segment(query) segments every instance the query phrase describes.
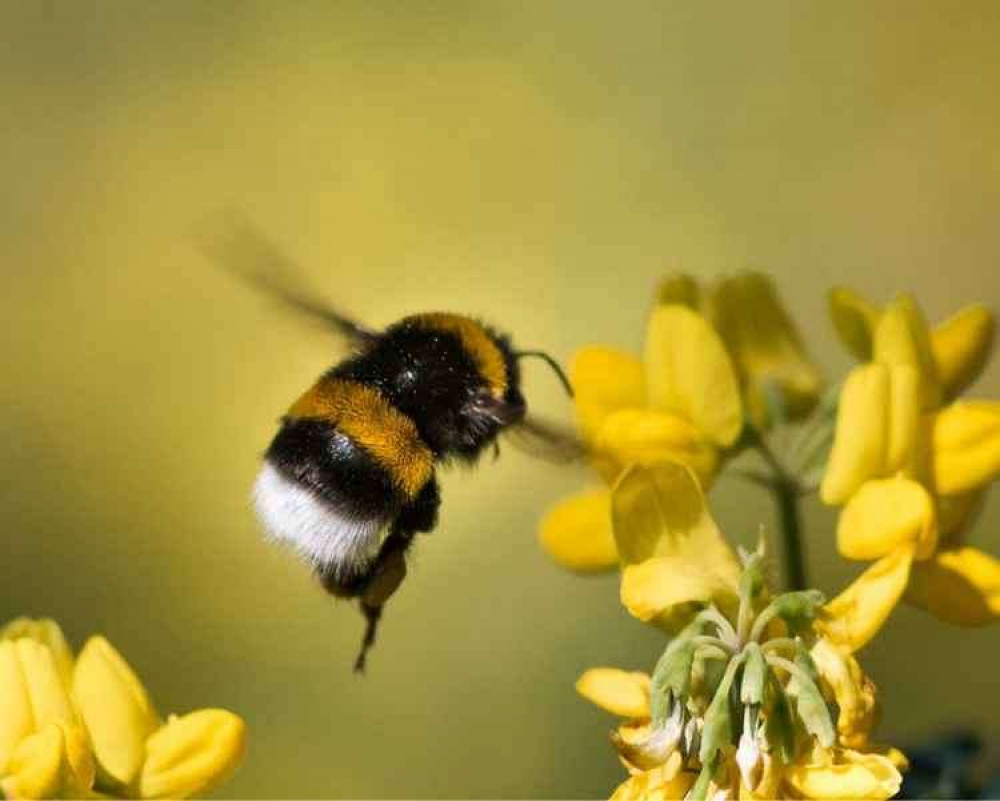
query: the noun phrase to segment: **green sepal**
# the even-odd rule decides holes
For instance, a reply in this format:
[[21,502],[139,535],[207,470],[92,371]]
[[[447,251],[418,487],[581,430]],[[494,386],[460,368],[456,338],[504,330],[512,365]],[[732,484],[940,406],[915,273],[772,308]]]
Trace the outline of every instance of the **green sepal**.
[[[794,674],[788,685],[789,693],[794,696],[797,715],[808,733],[815,736],[823,747],[830,748],[835,744],[836,733],[830,711],[816,683],[805,668],[801,667],[797,656],[796,664],[802,670],[802,674]],[[814,664],[811,669],[816,670]]]
[[778,758],[785,764],[790,764],[794,762],[797,756],[797,745],[794,721],[788,700],[776,677],[770,673],[768,683],[769,706],[765,721],[764,734],[767,741]]
[[692,666],[695,650],[694,636],[701,630],[701,624],[691,624],[682,631],[680,635],[672,640],[655,666],[651,682],[651,721],[654,728],[663,724],[670,712],[672,702],[677,699],[684,699],[689,692]]
[[722,747],[733,743],[733,729],[730,693],[737,670],[744,660],[742,655],[734,658],[730,661],[722,678],[715,690],[712,700],[703,717],[704,723],[701,735],[701,746],[699,750],[699,760],[704,764],[708,764]]
[[796,651],[793,663],[806,673],[813,682],[818,688],[820,681],[820,675],[814,661],[801,640],[796,640]]
[[765,685],[768,670],[763,653],[759,645],[754,642],[749,642],[745,649],[746,659],[742,676],[740,691],[740,701],[745,705],[760,705],[763,701]]
[[795,621],[812,621],[816,616],[820,607],[826,602],[823,592],[812,589],[785,593],[775,598],[772,603],[776,608],[776,614],[787,622],[791,623]]

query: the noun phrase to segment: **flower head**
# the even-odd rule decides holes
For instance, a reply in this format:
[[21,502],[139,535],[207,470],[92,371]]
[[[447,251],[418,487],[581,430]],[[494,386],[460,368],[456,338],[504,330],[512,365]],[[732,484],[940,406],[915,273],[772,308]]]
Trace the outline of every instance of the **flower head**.
[[75,661],[58,625],[51,620],[18,619],[0,631],[0,789],[12,798],[86,798],[95,794],[125,798],[182,798],[207,792],[231,774],[243,756],[245,734],[243,720],[226,710],[202,710],[162,723],[138,677],[104,637],[91,637]]
[[[855,659],[825,638],[816,623],[822,608],[823,596],[813,590],[770,596],[763,575],[764,549],[748,555],[736,581],[737,604],[728,612],[710,603],[694,614],[668,645],[650,676],[605,668],[587,671],[576,684],[579,692],[593,702],[625,719],[611,737],[630,776],[616,791],[613,798],[765,798],[784,797],[889,799],[898,791],[905,759],[898,751],[871,746],[869,736],[875,720],[875,689]],[[659,576],[661,582],[683,575]]]
[[857,650],[871,638],[903,596],[943,619],[965,625],[979,625],[1000,618],[1000,560],[964,544],[963,536],[977,510],[985,489],[1000,473],[1000,402],[958,400],[959,393],[977,377],[988,357],[993,333],[993,318],[982,306],[969,307],[932,331],[915,301],[904,294],[881,310],[843,289],[830,296],[834,321],[840,336],[855,354],[870,361],[851,370],[841,391],[835,440],[820,492],[825,503],[843,506],[837,533],[839,551],[847,558],[876,561],[846,592],[830,603],[840,622],[828,632],[845,646]]
[[[707,487],[718,469],[724,450],[735,442],[744,424],[738,377],[721,338],[704,317],[680,304],[658,305],[649,318],[643,360],[613,348],[598,346],[586,347],[577,353],[570,368],[580,429],[592,453],[594,467],[609,485],[629,466],[671,460],[687,464]],[[618,560],[611,529],[609,490],[601,488],[564,500],[547,515],[541,526],[541,540],[548,553],[562,565],[582,572],[616,567]]]
[[[821,380],[771,282],[761,273],[744,273],[703,288],[688,275],[675,275],[662,282],[648,325],[642,360],[611,347],[591,346],[578,351],[571,365],[578,423],[592,455],[593,465],[607,484],[613,484],[629,466],[674,461],[691,467],[702,486],[708,489],[726,457],[733,453],[747,417],[760,429],[769,426],[776,418],[795,419],[809,412],[819,396]],[[617,566],[617,555],[611,529],[609,492],[603,487],[572,497],[557,505],[541,524],[541,542],[550,555],[562,565],[585,573]]]

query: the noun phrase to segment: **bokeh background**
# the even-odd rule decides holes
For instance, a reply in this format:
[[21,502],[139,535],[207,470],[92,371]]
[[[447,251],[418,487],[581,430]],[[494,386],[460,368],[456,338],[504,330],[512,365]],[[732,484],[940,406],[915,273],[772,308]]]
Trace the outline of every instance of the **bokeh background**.
[[[1000,5],[994,2],[699,3],[457,2],[8,2],[0,3],[0,271],[3,566],[0,618],[28,614],[57,616],[77,645],[94,630],[110,636],[144,677],[162,712],[221,705],[244,714],[251,729],[248,761],[222,795],[238,797],[599,797],[621,778],[606,737],[612,721],[575,696],[571,683],[588,665],[651,666],[663,642],[619,609],[615,577],[584,581],[557,570],[535,545],[535,523],[550,503],[589,480],[584,470],[555,468],[509,451],[499,463],[445,475],[440,528],[419,542],[412,577],[391,605],[366,679],[349,672],[362,625],[354,609],[327,599],[293,557],[262,542],[248,504],[248,491],[277,416],[340,353],[332,340],[283,314],[197,253],[188,234],[202,215],[229,204],[244,210],[300,261],[323,294],[376,325],[417,310],[445,308],[480,314],[563,359],[592,340],[638,348],[654,282],[678,267],[705,278],[751,266],[773,272],[815,355],[832,378],[848,366],[825,317],[824,291],[844,282],[879,300],[910,288],[935,320],[971,300],[996,304],[1000,287],[1000,47]],[[864,655],[885,701],[883,738],[904,744],[960,723],[998,741],[1000,630],[956,631],[905,608]],[[760,521],[773,521],[769,499],[725,478],[712,493],[715,513],[735,541],[750,542]],[[833,592],[861,569],[835,556],[831,511],[808,504],[808,552],[816,584]],[[537,363],[526,376],[529,399],[548,416],[568,418],[571,409],[552,377]],[[978,545],[1000,552],[1000,505],[993,499],[976,529]],[[1000,368],[993,364],[975,391],[1000,395]]]

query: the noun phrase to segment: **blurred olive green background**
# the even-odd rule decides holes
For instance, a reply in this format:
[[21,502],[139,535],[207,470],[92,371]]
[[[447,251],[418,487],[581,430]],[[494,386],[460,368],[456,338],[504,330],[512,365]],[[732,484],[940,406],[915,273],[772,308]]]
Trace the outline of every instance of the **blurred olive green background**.
[[[377,325],[414,311],[442,308],[478,313],[563,359],[591,340],[638,348],[654,281],[680,267],[703,277],[748,267],[771,270],[828,376],[848,366],[825,317],[825,288],[844,282],[877,299],[911,288],[935,320],[969,301],[996,302],[1000,288],[999,7],[998,3],[370,3],[137,3],[0,3],[0,235],[2,243],[3,577],[0,613],[57,616],[76,645],[95,630],[108,634],[141,673],[163,713],[216,704],[243,713],[250,725],[249,758],[223,795],[286,797],[595,797],[608,793],[622,773],[606,739],[611,720],[574,696],[572,681],[588,665],[651,666],[663,641],[619,610],[615,578],[584,580],[557,571],[535,545],[535,523],[550,503],[589,480],[584,470],[557,469],[508,450],[499,463],[445,475],[440,529],[419,542],[410,579],[390,605],[367,678],[349,672],[362,624],[354,609],[327,599],[293,557],[262,542],[248,503],[249,487],[278,415],[338,354],[335,344],[205,261],[187,237],[197,219],[224,205],[242,208],[303,264],[325,295]],[[955,724],[970,724],[997,743],[1000,629],[960,632],[905,608],[864,656],[885,697],[884,736],[902,744]],[[749,542],[773,513],[767,498],[726,478],[713,491],[715,513],[736,541]],[[817,585],[834,592],[861,568],[835,556],[831,512],[809,503],[809,557]],[[542,364],[527,369],[528,398],[549,416],[568,416],[571,408]],[[975,531],[978,545],[1000,552],[1000,505],[993,501]],[[993,364],[975,392],[1000,396],[1000,368]]]

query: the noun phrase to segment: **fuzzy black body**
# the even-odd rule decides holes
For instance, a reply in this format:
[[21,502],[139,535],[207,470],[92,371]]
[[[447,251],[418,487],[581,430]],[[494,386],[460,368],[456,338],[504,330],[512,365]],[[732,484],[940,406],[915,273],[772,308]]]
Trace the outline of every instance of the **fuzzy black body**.
[[471,318],[456,314],[438,313],[409,316],[382,331],[373,330],[340,313],[307,288],[299,268],[246,217],[230,209],[204,222],[195,237],[206,255],[281,302],[286,309],[319,322],[348,340],[354,353],[328,371],[289,408],[268,450],[253,492],[258,514],[272,538],[288,543],[310,562],[326,589],[337,596],[358,597],[369,624],[357,666],[363,666],[365,652],[371,644],[381,607],[405,577],[405,555],[416,533],[433,530],[440,501],[435,467],[451,460],[472,463],[505,431],[511,431],[511,441],[544,458],[579,458],[583,452],[575,439],[527,417],[517,360],[529,355],[543,359],[553,368],[570,395],[569,379],[544,351],[515,351],[507,337]]
[[[422,315],[405,319],[392,326],[368,348],[333,368],[329,375],[359,382],[372,387],[391,404],[415,423],[421,438],[439,461],[457,458],[471,462],[493,441],[502,428],[523,418],[526,404],[520,390],[520,374],[508,338],[473,320],[455,315]],[[485,336],[476,338],[481,348],[488,340],[503,361],[503,382],[485,376],[462,336],[454,330],[433,323],[439,319],[458,321],[455,327],[469,335],[477,328]]]
[[268,450],[255,492],[258,513],[274,538],[290,543],[311,562],[326,589],[338,597],[359,597],[373,630],[381,606],[405,577],[405,555],[415,534],[434,529],[440,498],[435,473],[437,465],[453,459],[472,464],[504,428],[522,421],[525,413],[518,366],[508,339],[468,317],[448,313],[411,316],[358,342],[355,353],[329,370],[290,408]]

